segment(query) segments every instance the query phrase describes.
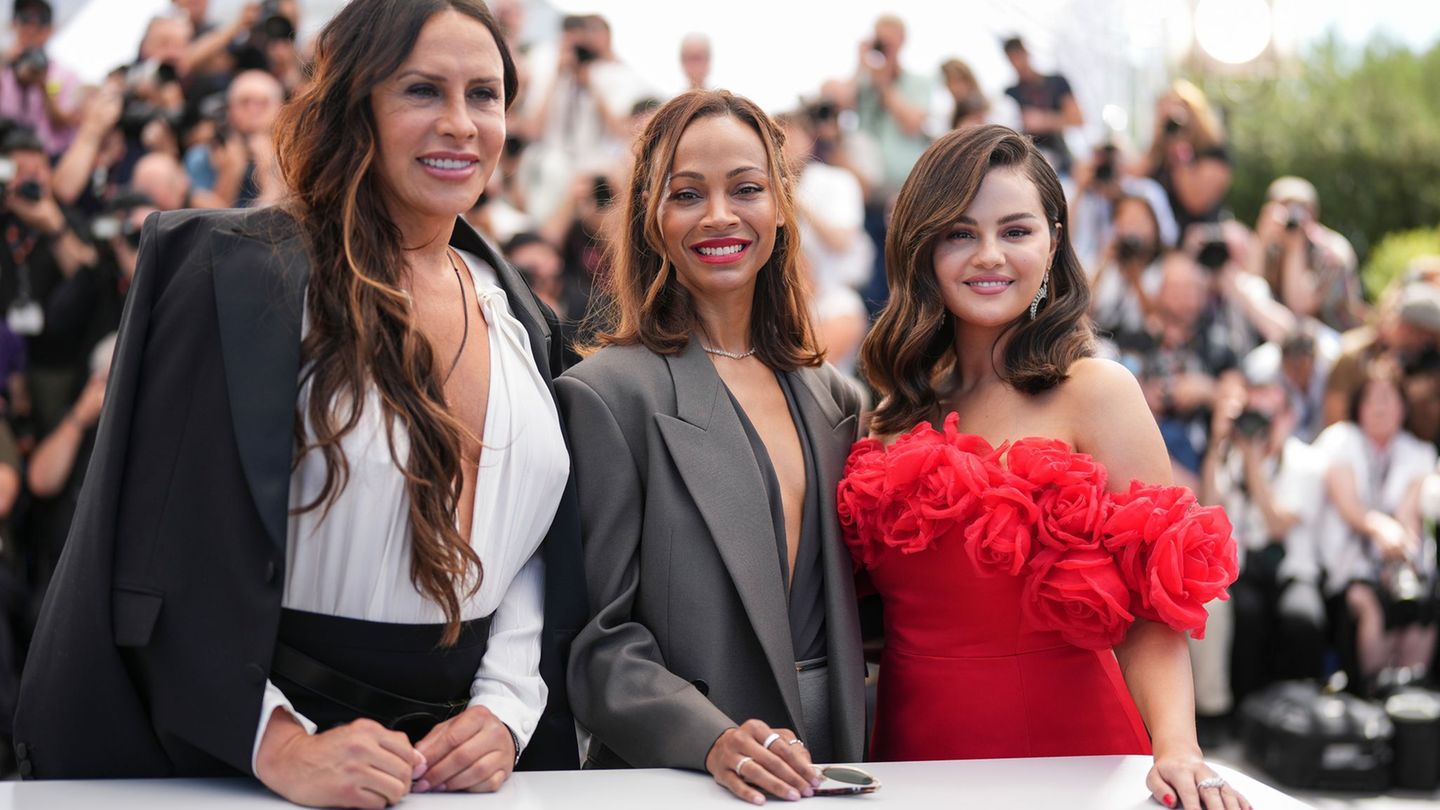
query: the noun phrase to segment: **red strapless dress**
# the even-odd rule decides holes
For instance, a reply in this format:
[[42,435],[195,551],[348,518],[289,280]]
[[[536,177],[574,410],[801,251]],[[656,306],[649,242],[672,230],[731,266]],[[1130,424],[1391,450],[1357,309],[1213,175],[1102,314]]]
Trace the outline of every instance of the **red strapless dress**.
[[1151,753],[1149,739],[1111,650],[1138,616],[1203,636],[1206,602],[1222,596],[1237,574],[1235,546],[1223,510],[1199,507],[1187,489],[1133,484],[1123,493],[1107,493],[1104,467],[1056,440],[1028,438],[996,447],[957,430],[958,417],[950,415],[943,432],[923,423],[888,447],[869,439],[856,443],[839,489],[839,513],[855,564],[884,601],[885,635],[871,755],[879,761]]

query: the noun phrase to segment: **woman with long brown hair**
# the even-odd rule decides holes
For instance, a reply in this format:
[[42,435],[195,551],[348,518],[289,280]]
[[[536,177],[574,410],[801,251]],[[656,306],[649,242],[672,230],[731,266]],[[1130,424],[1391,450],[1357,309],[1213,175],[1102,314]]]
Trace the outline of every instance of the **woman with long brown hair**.
[[593,734],[586,765],[704,769],[739,798],[759,803],[765,794],[798,800],[818,784],[811,761],[858,761],[863,753],[864,673],[851,571],[835,518],[834,492],[847,450],[856,436],[860,399],[849,383],[820,360],[802,282],[792,184],[779,129],[754,103],[727,92],[690,91],[663,105],[640,137],[607,292],[613,308],[596,350],[557,381],[557,391],[571,434],[592,618],[576,637],[569,672],[571,700],[578,722]]
[[321,31],[311,85],[281,113],[276,142],[291,198],[280,208],[249,212],[165,214],[147,221],[93,466],[27,668],[16,734],[27,777],[170,776],[252,772],[280,795],[303,804],[383,808],[413,790],[494,790],[507,778],[528,743],[536,766],[575,766],[575,747],[563,689],[565,631],[583,620],[583,585],[568,458],[549,377],[560,368],[558,331],[514,271],[459,218],[480,194],[500,155],[517,74],[497,25],[479,0],[353,0]]
[[867,375],[881,396],[868,437],[853,449],[839,493],[840,514],[854,558],[882,598],[886,626],[872,752],[875,759],[933,759],[1154,753],[1148,785],[1157,801],[1191,810],[1245,807],[1244,801],[1204,763],[1197,742],[1185,630],[1203,635],[1206,602],[1222,593],[1236,575],[1235,548],[1222,512],[1196,508],[1191,494],[1170,486],[1166,451],[1135,378],[1119,364],[1093,358],[1087,280],[1070,243],[1065,196],[1055,172],[1030,140],[1003,126],[979,126],[952,132],[931,145],[899,194],[885,251],[892,295],[862,350]]

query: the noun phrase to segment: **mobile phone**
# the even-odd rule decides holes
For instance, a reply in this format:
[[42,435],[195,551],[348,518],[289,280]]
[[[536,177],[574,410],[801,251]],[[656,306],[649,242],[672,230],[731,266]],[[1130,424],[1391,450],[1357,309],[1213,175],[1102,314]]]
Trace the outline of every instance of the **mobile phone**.
[[813,790],[813,796],[823,796],[853,795],[873,793],[878,790],[881,784],[877,778],[863,769],[851,766],[832,765],[830,766],[817,766],[816,770],[823,779],[821,785]]

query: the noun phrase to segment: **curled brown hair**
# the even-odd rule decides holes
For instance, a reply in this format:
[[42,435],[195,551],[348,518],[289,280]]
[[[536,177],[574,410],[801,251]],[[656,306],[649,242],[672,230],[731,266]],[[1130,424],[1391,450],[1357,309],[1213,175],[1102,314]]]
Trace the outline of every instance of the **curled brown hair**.
[[754,102],[726,91],[692,90],[671,100],[657,111],[637,142],[635,165],[623,202],[622,219],[611,250],[611,269],[606,290],[608,301],[599,314],[600,328],[592,351],[604,345],[641,344],[660,355],[682,351],[699,323],[688,292],[678,279],[673,263],[666,257],[659,222],[668,177],[681,136],[691,123],[705,118],[731,116],[754,129],[766,151],[770,185],[784,224],[778,228],[772,255],[758,273],[749,334],[757,355],[768,367],[783,371],[822,363],[809,315],[808,288],[801,271],[799,238],[791,172],[782,156],[784,136],[780,129]]
[[1090,295],[1086,277],[1068,236],[1068,211],[1064,192],[1053,169],[1028,138],[1000,125],[982,125],[954,131],[935,141],[918,160],[898,195],[884,250],[891,298],[861,348],[866,377],[883,398],[873,416],[873,431],[883,434],[899,432],[936,415],[939,401],[935,387],[939,374],[954,370],[954,317],[947,309],[936,277],[933,258],[937,243],[972,204],[986,175],[995,168],[1018,168],[1035,184],[1053,239],[1059,240],[1050,272],[1048,297],[1032,322],[1025,311],[999,337],[1007,340],[999,375],[1009,385],[1030,395],[1050,389],[1065,380],[1072,362],[1093,354],[1094,340],[1088,314]]
[[[404,64],[429,19],[450,9],[477,20],[489,30],[502,57],[507,107],[518,86],[514,64],[495,19],[477,0],[351,0],[321,31],[315,53],[312,83],[280,112],[275,135],[281,171],[293,195],[286,205],[305,238],[312,265],[307,298],[308,332],[302,343],[302,365],[310,390],[304,414],[297,414],[297,433],[304,442],[303,421],[307,416],[315,437],[300,452],[321,451],[327,474],[320,494],[300,511],[328,508],[347,484],[350,471],[340,441],[358,425],[368,387],[378,391],[392,456],[404,475],[412,536],[410,577],[418,591],[442,608],[446,621],[444,644],[458,640],[462,601],[477,591],[483,574],[481,560],[455,526],[463,480],[461,446],[468,429],[448,411],[432,346],[417,329],[407,295],[400,285],[404,261],[402,237],[387,209],[378,169],[378,138],[371,100],[372,91]],[[402,464],[395,450],[396,426],[403,427],[409,440],[408,460]]]

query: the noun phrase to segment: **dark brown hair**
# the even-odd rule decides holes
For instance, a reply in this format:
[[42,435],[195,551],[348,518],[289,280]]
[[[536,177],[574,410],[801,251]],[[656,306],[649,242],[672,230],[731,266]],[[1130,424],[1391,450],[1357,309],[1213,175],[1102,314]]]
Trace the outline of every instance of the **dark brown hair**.
[[883,398],[873,415],[873,431],[884,434],[901,431],[937,415],[936,377],[940,372],[954,369],[954,316],[947,310],[935,274],[933,258],[936,244],[971,205],[987,173],[996,168],[1019,168],[1035,184],[1053,239],[1059,240],[1049,278],[1049,294],[1033,322],[1025,311],[1000,336],[1009,336],[999,374],[1006,383],[1028,394],[1043,392],[1063,382],[1073,361],[1093,354],[1094,338],[1087,314],[1090,298],[1086,276],[1070,241],[1066,198],[1055,172],[1029,139],[1002,125],[981,125],[951,132],[934,142],[916,163],[899,194],[886,240],[885,257],[891,298],[861,348],[866,377]]
[[[402,237],[389,214],[378,170],[378,139],[371,101],[372,91],[405,63],[425,24],[436,14],[451,9],[480,22],[492,35],[503,61],[505,105],[513,99],[517,83],[515,67],[495,18],[479,0],[351,0],[322,30],[315,50],[312,84],[281,111],[276,127],[276,152],[292,197],[287,205],[304,235],[312,263],[307,302],[309,330],[302,344],[302,366],[311,390],[304,414],[297,414],[297,434],[307,415],[316,438],[300,452],[318,449],[325,459],[326,478],[319,496],[300,511],[329,507],[347,484],[350,469],[339,442],[358,425],[368,387],[378,391],[392,456],[404,474],[412,535],[411,580],[419,591],[442,608],[446,621],[445,644],[459,638],[461,602],[478,589],[483,573],[480,559],[455,526],[462,481],[461,445],[468,429],[449,412],[432,346],[416,328],[408,297],[399,284],[404,264]],[[408,461],[402,465],[395,452],[395,428],[404,428],[409,440]]]
[[611,250],[611,269],[606,290],[608,302],[600,312],[596,346],[584,347],[587,353],[605,345],[641,344],[660,355],[681,352],[699,324],[689,295],[665,254],[658,213],[680,138],[691,123],[705,118],[731,116],[754,129],[766,150],[771,189],[784,224],[778,228],[772,255],[758,273],[749,333],[758,357],[772,369],[785,370],[822,363],[809,315],[808,288],[800,267],[800,253],[792,174],[782,155],[784,134],[755,103],[726,91],[692,90],[671,100],[658,110],[637,142],[635,165],[623,204],[623,217]]

